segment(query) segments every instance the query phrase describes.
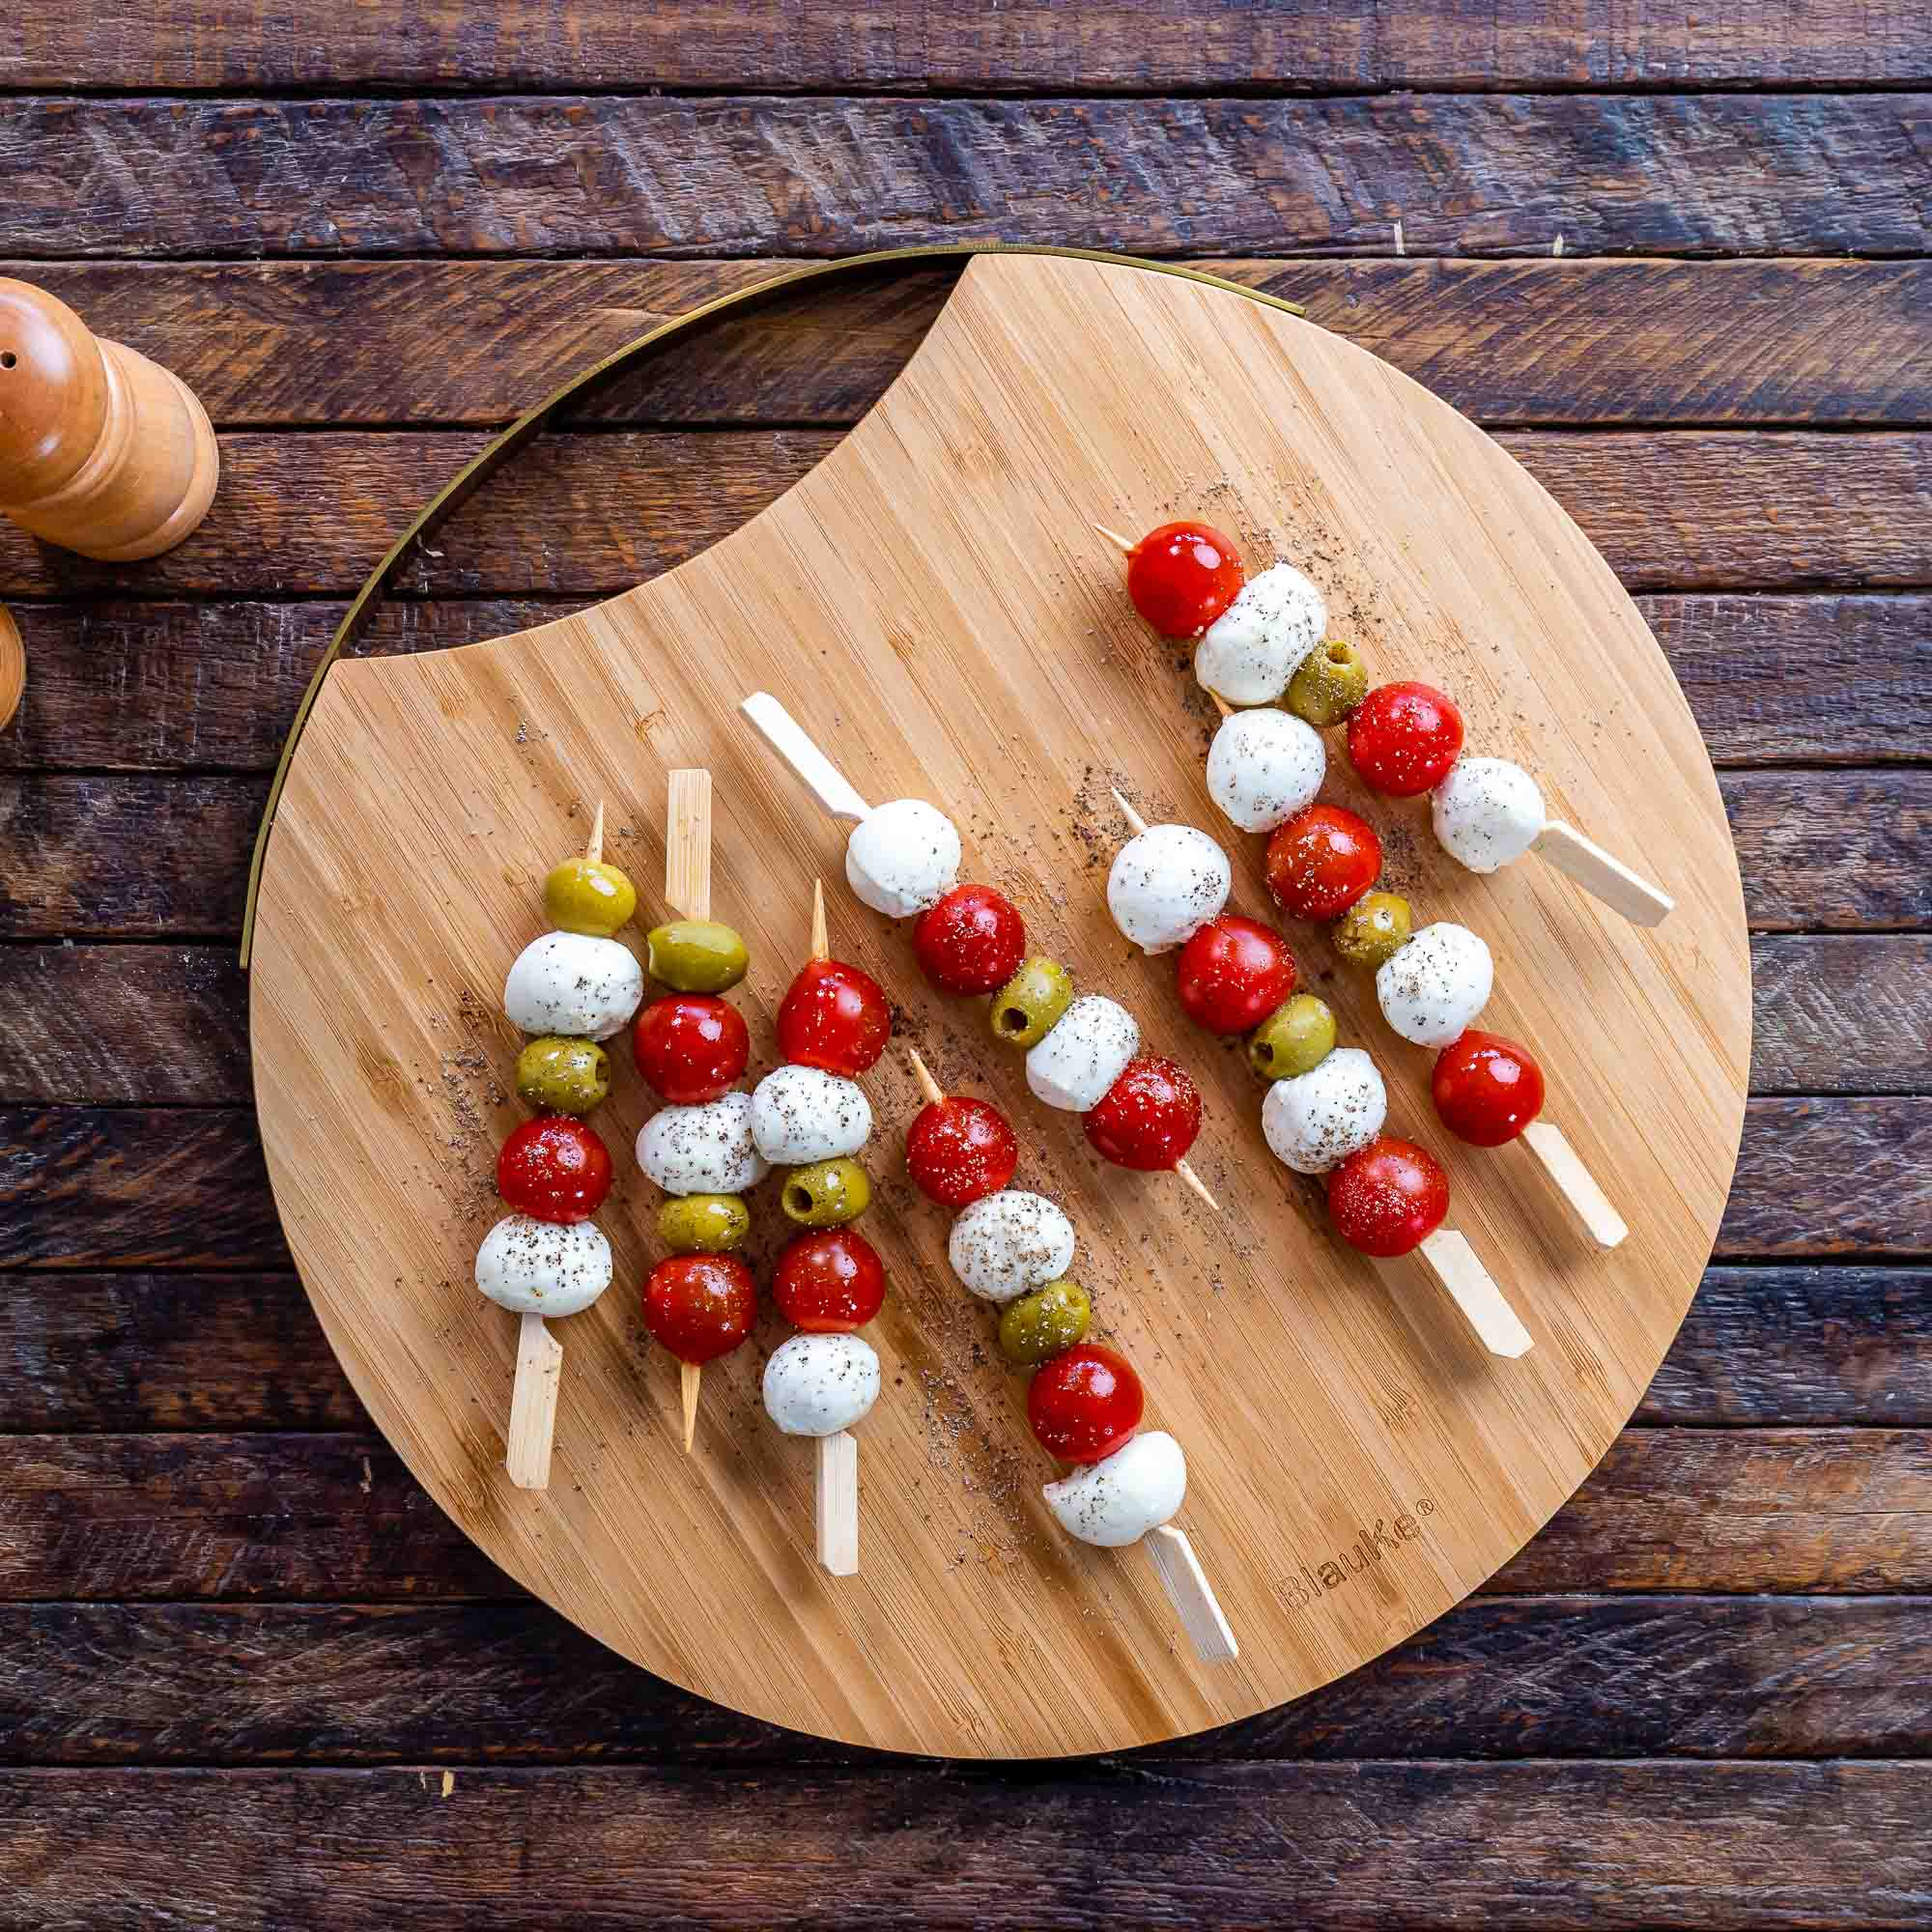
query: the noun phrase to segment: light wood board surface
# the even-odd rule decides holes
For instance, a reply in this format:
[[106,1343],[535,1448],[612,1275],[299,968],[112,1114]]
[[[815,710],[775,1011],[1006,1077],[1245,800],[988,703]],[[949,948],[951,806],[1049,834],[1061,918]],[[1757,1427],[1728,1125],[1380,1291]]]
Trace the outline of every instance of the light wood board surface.
[[[270,1169],[292,1248],[326,1329],[371,1413],[435,1498],[512,1575],[639,1664],[757,1717],[859,1743],[960,1756],[1061,1754],[1151,1742],[1267,1709],[1358,1664],[1446,1609],[1523,1545],[1596,1463],[1658,1366],[1708,1255],[1733,1167],[1746,1090],[1750,1008],[1742,894],[1714,775],[1663,659],[1607,568],[1542,490],[1482,434],[1388,367],[1320,329],[1235,295],[1127,268],[1039,258],[981,258],[882,404],[785,497],[692,563],[589,611],[482,646],[334,667],[299,747],[267,856],[252,983],[254,1066]],[[682,1453],[676,1369],[644,1337],[638,1306],[657,1204],[630,1151],[650,1098],[621,1051],[611,1098],[596,1116],[621,1176],[601,1220],[619,1255],[612,1291],[569,1322],[551,1490],[519,1493],[500,1466],[517,1323],[471,1286],[518,1040],[499,1012],[507,963],[541,927],[542,874],[582,842],[589,801],[611,801],[607,853],[640,888],[635,944],[661,914],[666,773],[688,764],[715,775],[713,911],[747,934],[755,1073],[777,1061],[769,1020],[805,948],[812,876],[828,880],[834,950],[882,978],[943,1085],[997,1098],[1023,1132],[1021,1179],[1067,1205],[1100,1336],[1126,1350],[1191,1462],[1184,1525],[1242,1646],[1236,1663],[1196,1663],[1144,1553],[1085,1549],[1053,1530],[1037,1492],[1054,1471],[1025,1432],[1022,1383],[1000,1369],[989,1318],[945,1267],[947,1218],[903,1182],[899,1143],[919,1101],[900,1053],[870,1073],[879,1198],[867,1221],[893,1287],[872,1335],[886,1380],[864,1433],[863,1571],[835,1580],[812,1561],[812,1451],[764,1421],[757,1378],[785,1326],[768,1303],[753,1345],[707,1369],[696,1455]],[[1222,836],[1236,855],[1235,908],[1264,913],[1259,841],[1227,831],[1207,800],[1201,763],[1213,720],[1178,652],[1139,624],[1094,520],[1130,529],[1195,513],[1310,571],[1378,677],[1426,677],[1458,696],[1475,747],[1530,766],[1558,812],[1670,892],[1678,911],[1656,932],[1633,928],[1539,863],[1478,879],[1435,850],[1421,808],[1363,798],[1331,742],[1329,796],[1364,809],[1383,832],[1392,885],[1491,938],[1499,971],[1486,1024],[1538,1050],[1557,1122],[1633,1229],[1609,1255],[1580,1237],[1525,1149],[1463,1150],[1434,1122],[1426,1055],[1397,1039],[1319,933],[1289,927],[1305,972],[1391,1078],[1391,1127],[1432,1145],[1452,1172],[1454,1211],[1536,1339],[1520,1361],[1492,1360],[1411,1264],[1369,1264],[1329,1236],[1318,1194],[1268,1157],[1245,1064],[1184,1021],[1167,963],[1131,954],[1105,916],[1104,869],[1123,831],[1107,788]],[[1224,1208],[1215,1217],[1173,1179],[1104,1168],[1070,1119],[1039,1109],[972,1003],[925,987],[908,940],[844,891],[843,838],[735,714],[750,689],[776,692],[870,799],[925,795],[960,822],[968,867],[1021,904],[1035,944],[1137,1011],[1150,1043],[1188,1062],[1209,1106],[1195,1163]],[[754,1197],[761,1279],[783,1236],[771,1185]]]

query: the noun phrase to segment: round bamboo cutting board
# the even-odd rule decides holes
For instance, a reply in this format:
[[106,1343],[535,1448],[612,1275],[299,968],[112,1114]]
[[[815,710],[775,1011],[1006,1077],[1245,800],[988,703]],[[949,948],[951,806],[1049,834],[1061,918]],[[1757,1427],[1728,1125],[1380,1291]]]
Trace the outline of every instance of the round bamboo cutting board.
[[[270,1168],[292,1249],[327,1333],[374,1418],[437,1501],[508,1572],[604,1641],[659,1674],[761,1719],[860,1744],[962,1756],[1055,1755],[1154,1742],[1279,1705],[1369,1660],[1451,1606],[1520,1548],[1599,1460],[1662,1358],[1712,1246],[1736,1155],[1748,1063],[1748,965],[1740,882],[1713,771],[1662,656],[1600,556],[1529,477],[1471,425],[1373,356],[1240,295],[1119,265],[997,255],[974,260],[929,337],[880,404],[811,474],[731,537],[665,577],[582,613],[487,645],[333,668],[298,745],[266,855],[252,965],[254,1065]],[[706,1370],[696,1453],[683,1454],[676,1368],[646,1341],[639,1313],[657,1204],[630,1151],[651,1100],[627,1063],[597,1120],[621,1175],[601,1221],[617,1250],[616,1285],[555,1331],[566,1351],[550,1490],[519,1492],[501,1466],[517,1322],[472,1288],[517,1041],[499,1011],[506,966],[541,926],[540,881],[609,801],[608,853],[640,888],[639,929],[662,917],[667,772],[703,765],[716,779],[713,910],[747,934],[755,1074],[774,1062],[771,1014],[804,951],[813,876],[827,879],[834,951],[881,978],[944,1086],[995,1098],[1023,1131],[1021,1178],[1068,1207],[1100,1335],[1129,1353],[1190,1463],[1184,1523],[1241,1644],[1236,1662],[1197,1662],[1145,1557],[1072,1545],[1046,1518],[1018,1379],[999,1367],[990,1320],[945,1266],[946,1218],[897,1177],[916,1091],[896,1051],[870,1075],[880,1198],[867,1221],[893,1288],[874,1328],[885,1390],[863,1426],[861,1571],[834,1579],[813,1564],[811,1449],[765,1422],[757,1379],[784,1326],[768,1306],[753,1344]],[[1677,912],[1655,932],[1627,925],[1533,859],[1480,879],[1440,855],[1417,808],[1361,796],[1336,748],[1327,791],[1381,827],[1396,889],[1490,937],[1499,969],[1485,1025],[1532,1044],[1549,1074],[1548,1107],[1634,1230],[1613,1253],[1586,1249],[1523,1149],[1465,1150],[1434,1122],[1426,1054],[1399,1041],[1318,932],[1290,928],[1306,972],[1390,1075],[1391,1124],[1443,1155],[1467,1233],[1535,1339],[1520,1361],[1491,1358],[1410,1262],[1374,1266],[1330,1236],[1318,1194],[1268,1157],[1244,1061],[1185,1022],[1168,963],[1130,955],[1104,910],[1105,867],[1124,832],[1108,791],[1210,830],[1236,853],[1234,909],[1266,915],[1259,848],[1213,814],[1202,772],[1212,718],[1178,654],[1139,623],[1094,521],[1133,529],[1192,513],[1310,571],[1378,677],[1426,677],[1463,702],[1472,744],[1534,769],[1551,806],[1674,895]],[[737,715],[750,690],[775,693],[871,800],[924,795],[961,823],[968,865],[1022,905],[1034,944],[1139,1013],[1148,1041],[1195,1069],[1209,1111],[1193,1161],[1223,1206],[1213,1214],[1174,1179],[1106,1169],[984,1032],[984,1003],[942,999],[917,975],[907,939],[845,892],[842,838]],[[764,1264],[785,1232],[771,1185],[753,1197]]]

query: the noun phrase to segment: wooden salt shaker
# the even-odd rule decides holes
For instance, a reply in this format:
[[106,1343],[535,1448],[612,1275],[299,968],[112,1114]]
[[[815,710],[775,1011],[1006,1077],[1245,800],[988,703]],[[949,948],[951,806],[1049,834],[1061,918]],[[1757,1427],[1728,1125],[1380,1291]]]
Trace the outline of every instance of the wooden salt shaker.
[[73,310],[47,293],[16,280],[0,278],[0,511],[37,537],[99,560],[126,561],[152,556],[183,541],[205,517],[218,478],[217,447],[209,418],[197,398],[178,377],[126,346],[93,336]]

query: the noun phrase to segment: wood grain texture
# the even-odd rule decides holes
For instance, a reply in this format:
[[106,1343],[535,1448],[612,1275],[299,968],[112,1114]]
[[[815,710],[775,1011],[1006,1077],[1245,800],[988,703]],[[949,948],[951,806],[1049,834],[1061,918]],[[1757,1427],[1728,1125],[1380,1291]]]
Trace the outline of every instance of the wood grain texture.
[[[71,1765],[454,1764],[670,1763],[712,1768],[868,1762],[872,1755],[758,1723],[635,1669],[539,1604],[496,1605],[0,1605],[0,1762]],[[1932,1755],[1932,1606],[1912,1598],[1580,1597],[1472,1599],[1397,1650],[1289,1707],[1135,1755],[1135,1762],[1631,1756],[1720,1758]]]
[[[1917,353],[1932,265],[1916,260],[1293,260],[1209,257],[1195,266],[1304,304],[1312,319],[1380,355],[1483,424],[1904,425],[1932,421],[1932,382]],[[484,425],[508,421],[547,391],[651,327],[714,298],[782,274],[782,257],[740,261],[476,260],[183,263],[0,263],[63,297],[101,331],[144,350],[190,382],[222,428]],[[960,270],[950,264],[816,285],[716,323],[586,400],[570,419],[620,425],[849,424],[870,407],[916,348]]]
[[1677,1],[1634,14],[1559,11],[1519,0],[1432,0],[1392,13],[1356,0],[1312,8],[1257,10],[1237,0],[1112,0],[1072,11],[1045,0],[979,11],[929,0],[866,11],[767,0],[680,6],[674,15],[593,0],[563,14],[535,0],[472,14],[426,14],[391,0],[308,22],[300,35],[259,0],[170,6],[141,0],[63,35],[51,17],[19,17],[6,70],[14,87],[230,91],[298,88],[548,88],[628,91],[656,86],[754,93],[834,89],[1180,92],[1207,87],[1694,86],[1728,83],[1897,84],[1932,76],[1918,16],[1898,0],[1872,7],[1785,1],[1713,17]]
[[1880,94],[1454,96],[1178,100],[1151,114],[1141,102],[1098,99],[1028,101],[531,97],[492,99],[14,99],[0,151],[0,252],[27,260],[139,253],[155,257],[534,253],[832,256],[884,247],[995,240],[1063,243],[1077,208],[1083,244],[1145,255],[1287,253],[1393,252],[1396,220],[1417,255],[1549,255],[1559,235],[1572,254],[1917,254],[1925,242],[1911,189],[1922,167],[1918,96]]
[[[347,607],[341,604],[103,600],[16,608],[35,637],[35,675],[14,726],[0,734],[0,770],[271,770],[301,690]],[[1932,686],[1921,672],[1932,639],[1932,596],[1904,595],[1649,595],[1638,606],[1665,652],[1715,760],[1721,763],[1798,762],[1837,765],[1920,759],[1932,738]],[[398,600],[381,604],[358,650],[364,656],[458,646],[523,630],[575,608],[567,599]],[[1821,680],[1833,690],[1830,706],[1816,699]]]
[[[318,1932],[355,1932],[391,1918],[431,1929],[508,1917],[536,1931],[611,1932],[637,1924],[639,1899],[680,1923],[737,1927],[753,1918],[817,1928],[850,1923],[963,1932],[1004,1921],[1095,1932],[1125,1920],[1165,1926],[1293,1922],[1309,1928],[1636,1925],[1761,1932],[1915,1923],[1932,1905],[1922,1829],[1932,1775],[1928,1765],[1387,1764],[1145,1768],[1087,1766],[1045,1782],[904,1766],[854,1774],[681,1773],[644,1768],[429,1772],[19,1771],[0,1775],[0,1828],[15,1849],[15,1912],[28,1923],[75,1919],[109,1932],[150,1925],[161,1911],[244,1932],[299,1924]],[[827,1847],[827,1812],[840,1818],[836,1854]]]

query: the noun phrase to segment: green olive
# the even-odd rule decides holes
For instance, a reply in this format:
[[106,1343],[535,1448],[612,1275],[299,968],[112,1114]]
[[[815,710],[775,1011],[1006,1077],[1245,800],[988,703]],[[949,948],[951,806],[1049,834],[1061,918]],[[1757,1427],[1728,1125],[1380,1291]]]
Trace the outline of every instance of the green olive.
[[1070,973],[1057,961],[1041,956],[1027,957],[992,1003],[988,1023],[995,1037],[1017,1048],[1029,1049],[1045,1037],[1072,1002],[1074,989]]
[[626,875],[615,866],[578,857],[563,861],[549,873],[545,885],[546,914],[554,927],[569,932],[609,938],[631,920],[636,910],[637,895]]
[[854,1159],[846,1157],[827,1160],[792,1170],[783,1183],[781,1200],[783,1212],[798,1225],[814,1228],[837,1226],[857,1218],[870,1205],[871,1187],[866,1169]]
[[726,1194],[700,1194],[668,1199],[658,1210],[659,1239],[674,1253],[723,1253],[739,1247],[749,1234],[751,1219],[747,1206],[739,1196]]
[[1278,1009],[1250,1037],[1248,1049],[1251,1065],[1265,1080],[1288,1078],[1310,1071],[1334,1048],[1337,1033],[1334,1015],[1325,1003],[1311,994],[1297,994]]
[[1323,727],[1342,723],[1361,702],[1369,686],[1366,667],[1356,646],[1340,640],[1329,640],[1308,655],[1292,677],[1286,696],[1288,709],[1314,726]]
[[604,1047],[585,1038],[544,1037],[531,1039],[519,1054],[515,1084],[518,1096],[536,1109],[582,1116],[603,1102],[610,1090],[609,1059]]
[[648,969],[653,979],[679,991],[717,994],[737,985],[746,976],[750,959],[744,941],[736,930],[718,922],[682,920],[654,927],[647,936]]
[[999,1324],[999,1344],[1004,1354],[1016,1366],[1039,1366],[1078,1343],[1086,1333],[1091,1312],[1089,1297],[1083,1288],[1068,1279],[1046,1284],[1015,1299],[1003,1311]]
[[1355,964],[1376,969],[1393,955],[1411,936],[1411,910],[1406,899],[1390,892],[1374,892],[1360,898],[1335,923],[1331,932],[1336,951]]

